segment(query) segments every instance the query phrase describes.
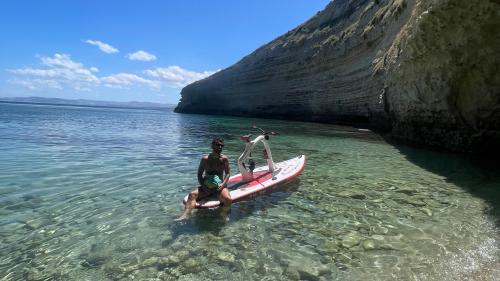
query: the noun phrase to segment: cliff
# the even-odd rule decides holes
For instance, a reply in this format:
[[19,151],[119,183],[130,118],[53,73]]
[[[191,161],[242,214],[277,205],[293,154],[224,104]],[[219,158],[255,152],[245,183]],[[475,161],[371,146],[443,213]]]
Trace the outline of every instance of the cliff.
[[458,151],[477,151],[499,149],[500,137],[500,0],[334,0],[323,10],[306,22],[253,52],[232,66],[184,88],[176,112],[272,117],[335,123],[364,124],[386,132],[392,137],[414,143],[437,146]]

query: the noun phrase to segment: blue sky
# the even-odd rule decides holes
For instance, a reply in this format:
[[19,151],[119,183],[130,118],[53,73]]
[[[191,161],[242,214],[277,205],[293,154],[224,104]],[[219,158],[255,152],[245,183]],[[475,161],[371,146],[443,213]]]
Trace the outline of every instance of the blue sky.
[[231,65],[259,47],[307,20],[327,5],[329,0],[310,0],[194,1],[189,0],[169,1],[64,1],[60,0],[42,1],[3,0],[0,12],[0,97],[33,96],[116,101],[147,101],[173,104],[179,102],[181,87]]

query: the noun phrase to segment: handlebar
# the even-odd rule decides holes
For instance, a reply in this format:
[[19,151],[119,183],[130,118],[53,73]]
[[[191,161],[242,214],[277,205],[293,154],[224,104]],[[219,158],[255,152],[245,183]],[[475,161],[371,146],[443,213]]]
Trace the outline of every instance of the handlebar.
[[257,129],[261,131],[260,132],[265,136],[272,135],[279,135],[279,133],[271,131],[272,132],[268,132],[259,127],[258,127],[255,125],[252,126],[253,129]]

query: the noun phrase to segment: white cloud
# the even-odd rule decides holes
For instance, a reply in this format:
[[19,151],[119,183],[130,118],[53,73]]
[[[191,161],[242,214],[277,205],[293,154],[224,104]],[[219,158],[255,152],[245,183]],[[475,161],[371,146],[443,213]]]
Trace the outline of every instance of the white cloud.
[[83,42],[93,45],[98,46],[99,49],[104,52],[109,54],[118,53],[119,51],[119,50],[108,44],[97,40],[87,40]]
[[71,55],[55,53],[52,57],[48,56],[39,57],[40,62],[38,67],[28,67],[6,70],[13,74],[13,79],[9,80],[10,83],[20,85],[32,90],[43,89],[72,89],[78,91],[90,91],[98,87],[104,87],[118,89],[129,89],[133,87],[148,87],[157,90],[163,87],[181,88],[191,83],[209,76],[217,71],[211,71],[197,72],[184,69],[178,66],[170,66],[162,68],[149,69],[144,71],[144,75],[123,72],[104,76],[98,76],[99,69],[96,67],[87,67],[82,63],[71,60]]
[[160,88],[160,82],[158,81],[146,79],[137,75],[128,73],[120,73],[100,78],[102,79],[100,80],[108,87],[116,88],[119,87],[131,86],[135,84],[143,84],[155,88]]
[[131,60],[144,61],[152,61],[156,60],[156,56],[153,54],[148,53],[142,50],[140,50],[134,53],[129,53],[127,57]]
[[14,80],[9,80],[10,83],[21,85],[31,90],[36,90],[45,88],[62,89],[62,88],[61,84],[57,81],[53,80],[39,79],[12,79]]
[[[80,63],[72,61],[68,54],[56,54],[52,57],[40,57],[41,65],[45,66],[45,68],[35,68],[29,67],[10,70],[9,71],[14,74],[27,77],[28,78],[13,80],[14,81],[25,81],[17,84],[24,85],[30,89],[34,87],[37,88],[45,83],[46,87],[57,88],[61,88],[65,85],[69,85],[75,89],[79,89],[94,85],[98,85],[100,81],[98,77],[94,75],[96,69],[90,68],[86,68]],[[31,84],[27,83],[31,80]]]
[[194,82],[205,78],[215,73],[220,70],[215,71],[211,71],[197,72],[187,70],[182,68],[178,66],[169,66],[164,68],[159,68],[143,71],[148,75],[155,78],[159,79],[163,82],[168,86],[177,88],[181,88],[189,84]]
[[127,87],[119,86],[121,85],[108,84],[104,84],[105,87],[115,89],[128,89]]
[[70,69],[78,69],[83,67],[82,63],[73,62],[68,54],[58,54],[56,53],[53,58],[49,57],[41,57],[41,61],[43,65],[45,65],[49,67],[57,68],[58,67]]

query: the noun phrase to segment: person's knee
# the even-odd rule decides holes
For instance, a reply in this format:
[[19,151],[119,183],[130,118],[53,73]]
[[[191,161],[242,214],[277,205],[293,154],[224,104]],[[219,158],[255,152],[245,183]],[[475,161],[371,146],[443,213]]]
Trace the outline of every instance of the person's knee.
[[198,196],[198,191],[192,191],[189,193],[188,200],[196,200]]
[[222,193],[220,197],[220,201],[221,201],[225,204],[231,204],[231,198],[229,192],[225,192],[227,193]]

